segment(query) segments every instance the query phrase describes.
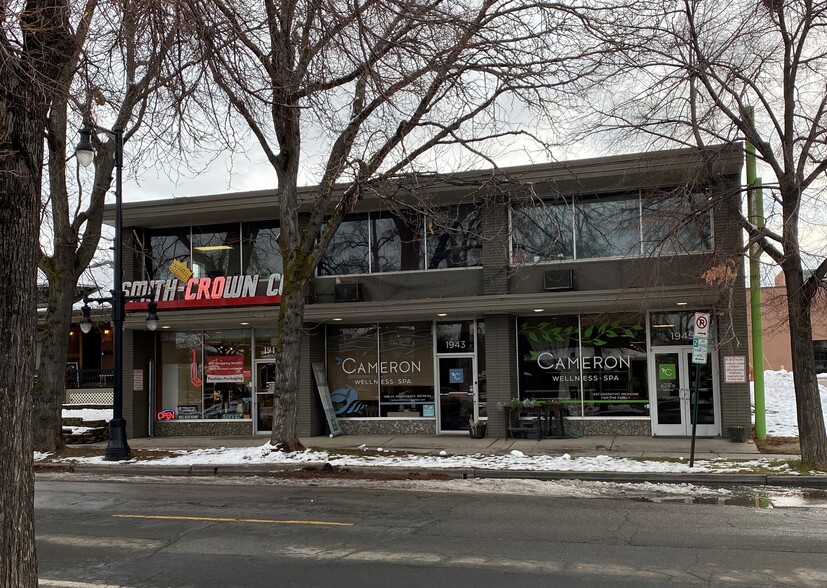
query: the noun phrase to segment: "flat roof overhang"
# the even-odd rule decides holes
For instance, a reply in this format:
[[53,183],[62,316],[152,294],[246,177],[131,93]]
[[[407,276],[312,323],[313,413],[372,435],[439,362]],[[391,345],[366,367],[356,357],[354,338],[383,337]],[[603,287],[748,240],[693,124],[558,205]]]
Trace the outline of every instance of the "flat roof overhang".
[[[671,311],[711,309],[720,298],[720,292],[705,286],[671,286],[655,288],[635,288],[582,292],[577,291],[512,295],[498,295],[446,298],[427,298],[406,301],[308,304],[305,308],[305,322],[339,324],[392,321],[450,320],[454,318],[471,318],[489,315],[535,315],[535,309],[543,309],[542,315],[564,315],[626,312]],[[260,328],[277,328],[278,306],[258,306],[216,309],[182,310],[159,312],[162,327],[167,326],[170,331]],[[126,317],[125,326],[131,330],[145,330],[145,316],[137,312]],[[446,313],[440,318],[437,313]]]

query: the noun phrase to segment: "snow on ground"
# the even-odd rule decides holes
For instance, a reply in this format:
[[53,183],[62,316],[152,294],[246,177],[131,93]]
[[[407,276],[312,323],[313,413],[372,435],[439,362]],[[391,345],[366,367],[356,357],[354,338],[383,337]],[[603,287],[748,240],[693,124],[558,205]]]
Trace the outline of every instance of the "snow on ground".
[[[765,371],[765,398],[767,435],[772,436],[798,436],[798,432],[794,386],[793,373],[785,370]],[[827,386],[819,386],[821,398],[822,409],[827,420]],[[753,392],[753,412],[754,410],[754,390]]]
[[[293,464],[328,463],[335,467],[396,467],[405,468],[505,470],[540,471],[652,473],[718,473],[746,471],[753,467],[767,468],[781,473],[788,470],[787,463],[778,463],[765,459],[748,461],[708,460],[697,460],[691,470],[686,461],[651,461],[603,456],[573,457],[567,454],[560,456],[528,456],[518,451],[503,455],[449,455],[443,450],[436,455],[402,454],[351,456],[339,455],[325,451],[281,452],[268,443],[259,447],[217,448],[172,452],[178,455],[152,460],[124,462],[137,465],[173,465],[177,466],[235,464]],[[797,428],[792,373],[783,371],[765,371],[765,381],[768,434],[772,436],[797,436]],[[92,420],[111,419],[113,411],[102,409],[78,409],[66,408],[62,415]],[[103,463],[103,456],[84,458],[65,458],[60,461],[91,463]],[[827,416],[827,387],[820,386],[821,398]],[[49,454],[35,454],[35,460],[49,459]]]
[[113,410],[110,408],[101,409],[81,408],[71,408],[73,405],[64,405],[62,413],[62,418],[81,418],[85,421],[96,421],[103,420],[108,421],[113,418]]

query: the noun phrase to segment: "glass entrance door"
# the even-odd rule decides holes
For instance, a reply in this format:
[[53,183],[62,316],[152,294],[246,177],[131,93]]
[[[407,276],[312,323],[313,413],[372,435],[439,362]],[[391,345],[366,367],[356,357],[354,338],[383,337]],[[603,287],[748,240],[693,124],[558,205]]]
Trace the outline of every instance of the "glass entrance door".
[[474,354],[464,355],[442,356],[438,357],[439,407],[439,432],[468,432],[469,421],[478,419],[477,408],[476,375],[475,358]]
[[698,423],[696,431],[698,436],[720,436],[720,413],[718,393],[714,375],[713,356],[707,353],[707,364],[696,364],[692,362],[692,347],[653,348],[654,369],[650,371],[650,390],[652,390],[652,426],[654,435],[690,436],[692,432],[692,414],[696,375],[699,369]]
[[270,432],[272,428],[275,382],[275,362],[271,360],[256,360],[255,365],[254,384],[256,433],[261,433]]

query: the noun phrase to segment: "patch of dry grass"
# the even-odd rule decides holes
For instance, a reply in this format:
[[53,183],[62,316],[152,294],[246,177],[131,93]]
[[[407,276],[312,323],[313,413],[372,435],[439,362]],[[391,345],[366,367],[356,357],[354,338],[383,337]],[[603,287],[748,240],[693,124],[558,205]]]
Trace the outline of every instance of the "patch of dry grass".
[[760,452],[764,453],[790,455],[796,455],[800,454],[800,446],[798,436],[790,437],[780,437],[768,437],[764,440],[755,439],[755,443]]

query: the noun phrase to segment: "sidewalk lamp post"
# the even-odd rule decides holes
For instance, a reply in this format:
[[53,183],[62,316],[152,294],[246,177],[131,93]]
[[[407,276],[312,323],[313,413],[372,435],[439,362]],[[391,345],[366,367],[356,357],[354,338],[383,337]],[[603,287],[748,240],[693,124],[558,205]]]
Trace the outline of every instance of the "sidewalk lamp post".
[[126,422],[123,416],[123,326],[126,302],[148,300],[147,328],[152,331],[157,329],[159,321],[156,304],[152,293],[148,296],[125,296],[123,291],[122,258],[122,178],[123,156],[123,128],[117,124],[111,131],[85,124],[79,131],[80,141],[75,150],[80,165],[87,167],[93,162],[95,151],[90,139],[93,130],[102,132],[113,138],[115,143],[115,220],[114,273],[113,286],[110,297],[85,297],[80,326],[83,333],[90,333],[92,326],[89,303],[110,303],[112,312],[114,369],[113,394],[113,417],[110,423],[110,435],[104,459],[108,461],[118,461],[130,458],[130,449],[127,442]]

